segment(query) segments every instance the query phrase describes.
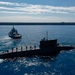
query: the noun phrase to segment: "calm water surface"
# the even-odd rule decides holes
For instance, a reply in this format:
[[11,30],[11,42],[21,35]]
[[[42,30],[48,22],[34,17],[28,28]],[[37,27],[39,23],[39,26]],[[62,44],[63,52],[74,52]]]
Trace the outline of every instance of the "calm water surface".
[[[75,50],[72,50],[68,51],[64,51],[60,52],[57,56],[53,57],[38,57],[38,56],[27,58],[23,57],[25,58],[20,58],[12,60],[4,60],[0,59],[0,75],[7,75],[5,74],[10,75],[75,75]],[[0,51],[3,51],[10,50],[12,46],[13,47],[25,45],[25,46],[28,45],[34,45],[39,46],[39,41],[44,37],[46,37],[46,31],[48,31],[48,38],[51,39],[58,39],[58,43],[64,44],[67,45],[75,45],[75,26],[65,26],[67,25],[63,26],[51,26],[53,25],[47,26],[43,26],[39,25],[33,26],[24,26],[20,25],[22,26],[15,26],[15,27],[22,36],[22,39],[18,40],[14,40],[8,37],[8,34],[12,27],[13,26],[0,26]]]

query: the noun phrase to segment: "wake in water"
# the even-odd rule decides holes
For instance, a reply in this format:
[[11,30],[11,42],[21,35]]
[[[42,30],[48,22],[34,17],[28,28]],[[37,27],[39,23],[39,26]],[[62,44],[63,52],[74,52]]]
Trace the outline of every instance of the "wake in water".
[[9,36],[3,36],[5,37],[1,37],[0,40],[0,51],[5,50],[3,49],[7,47],[12,43],[11,38],[7,37]]
[[4,62],[3,61],[3,59],[0,59],[0,63]]
[[5,36],[3,37],[1,37],[0,40],[0,51],[5,51],[11,49],[11,47],[16,47],[20,42],[20,40],[16,40],[9,38],[11,37]]
[[7,36],[2,37],[0,39],[0,43],[2,43],[3,41],[3,43],[8,41],[12,39],[11,38]]

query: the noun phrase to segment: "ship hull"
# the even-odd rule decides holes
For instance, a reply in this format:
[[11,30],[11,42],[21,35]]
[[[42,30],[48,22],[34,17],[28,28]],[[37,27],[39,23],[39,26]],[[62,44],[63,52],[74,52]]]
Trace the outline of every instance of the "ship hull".
[[10,38],[15,39],[21,39],[23,37],[19,36],[21,37],[10,37],[9,35]]
[[39,56],[54,56],[58,54],[61,50],[70,50],[75,48],[72,46],[58,46],[60,47],[55,47],[48,49],[42,49],[44,50],[40,49],[37,49],[24,51],[11,52],[7,52],[2,54],[0,54],[0,58],[4,59],[9,58],[13,58],[17,57],[15,58],[20,57],[27,57],[36,56],[34,55]]
[[19,39],[23,37],[21,35],[17,36],[13,35],[15,36],[11,36],[9,35],[10,38],[15,39]]
[[39,50],[33,50],[27,51],[15,52],[2,54],[0,56],[1,60],[2,59],[14,58],[17,57],[15,58],[20,57],[25,57],[38,56],[52,56],[56,55],[61,51],[54,51],[48,50],[48,51],[37,49]]

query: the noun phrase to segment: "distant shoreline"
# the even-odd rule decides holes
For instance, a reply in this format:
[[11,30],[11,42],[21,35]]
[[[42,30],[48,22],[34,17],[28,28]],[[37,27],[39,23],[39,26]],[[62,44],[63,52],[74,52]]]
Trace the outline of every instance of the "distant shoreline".
[[0,25],[75,25],[75,22],[0,22]]

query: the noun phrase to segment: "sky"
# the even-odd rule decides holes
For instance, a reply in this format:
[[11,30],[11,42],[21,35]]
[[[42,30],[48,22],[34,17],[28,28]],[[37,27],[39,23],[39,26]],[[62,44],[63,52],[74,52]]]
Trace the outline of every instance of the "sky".
[[0,22],[75,22],[75,0],[0,0]]

